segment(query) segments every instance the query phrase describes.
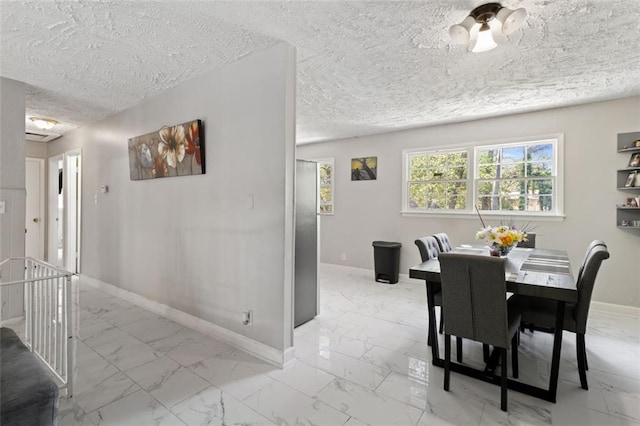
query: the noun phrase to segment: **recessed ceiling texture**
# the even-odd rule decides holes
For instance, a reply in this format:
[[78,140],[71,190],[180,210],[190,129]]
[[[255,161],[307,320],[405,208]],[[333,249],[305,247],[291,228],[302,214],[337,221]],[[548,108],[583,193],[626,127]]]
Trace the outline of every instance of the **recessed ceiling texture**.
[[1,1],[0,6],[0,75],[27,83],[27,115],[50,117],[60,122],[52,131],[61,134],[129,108],[181,82],[199,76],[284,40],[297,48],[297,143],[336,139],[631,96],[640,94],[640,0],[506,0],[501,5],[514,9],[524,6],[528,15],[522,28],[497,40],[498,47],[486,53],[473,53],[449,39],[449,27],[465,18],[481,1],[452,0],[402,1]]

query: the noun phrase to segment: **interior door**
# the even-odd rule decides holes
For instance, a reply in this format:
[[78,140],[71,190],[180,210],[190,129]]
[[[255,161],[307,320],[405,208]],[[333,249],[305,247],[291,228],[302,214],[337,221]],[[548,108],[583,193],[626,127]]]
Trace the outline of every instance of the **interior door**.
[[44,260],[44,159],[27,158],[25,180],[26,191],[25,256]]

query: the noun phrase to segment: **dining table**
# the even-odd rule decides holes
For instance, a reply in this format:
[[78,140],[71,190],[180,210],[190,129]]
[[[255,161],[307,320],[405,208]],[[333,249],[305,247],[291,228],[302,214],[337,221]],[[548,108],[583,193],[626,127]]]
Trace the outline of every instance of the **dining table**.
[[[566,303],[576,303],[578,294],[567,253],[563,250],[535,248],[521,248],[515,247],[505,258],[505,269],[506,289],[508,293],[545,298],[556,302],[556,313],[550,374],[548,386],[544,388],[513,379],[508,379],[509,389],[556,403],[556,398]],[[430,339],[433,365],[444,368],[444,359],[440,357],[436,326],[434,295],[441,285],[440,266],[438,258],[429,260],[410,268],[410,278],[424,280],[426,284],[429,335],[434,337]],[[500,386],[500,377],[494,374],[494,369],[498,362],[498,351],[494,351],[486,360],[486,367],[482,370],[457,362],[450,362],[452,371]],[[453,249],[450,253],[476,254],[490,256],[489,247],[463,245]]]

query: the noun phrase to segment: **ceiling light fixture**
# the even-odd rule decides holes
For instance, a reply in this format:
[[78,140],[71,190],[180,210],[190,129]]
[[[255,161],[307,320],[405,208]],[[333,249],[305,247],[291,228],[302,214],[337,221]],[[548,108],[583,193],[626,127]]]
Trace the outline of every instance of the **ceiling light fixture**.
[[525,9],[521,8],[514,10],[504,7],[498,3],[488,3],[477,7],[471,11],[469,15],[460,23],[452,26],[449,31],[451,37],[454,42],[460,44],[468,44],[471,51],[475,53],[489,51],[497,46],[492,33],[500,33],[504,35],[510,34],[522,26],[526,18],[527,14]]
[[43,130],[48,130],[55,126],[58,122],[55,120],[47,118],[35,117],[30,117],[30,119],[34,124],[34,125]]

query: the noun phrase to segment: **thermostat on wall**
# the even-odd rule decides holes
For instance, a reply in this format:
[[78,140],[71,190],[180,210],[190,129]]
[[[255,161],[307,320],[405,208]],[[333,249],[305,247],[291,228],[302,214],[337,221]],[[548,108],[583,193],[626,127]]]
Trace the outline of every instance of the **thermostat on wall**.
[[108,185],[101,185],[100,188],[100,192],[104,194],[108,192],[109,188]]

